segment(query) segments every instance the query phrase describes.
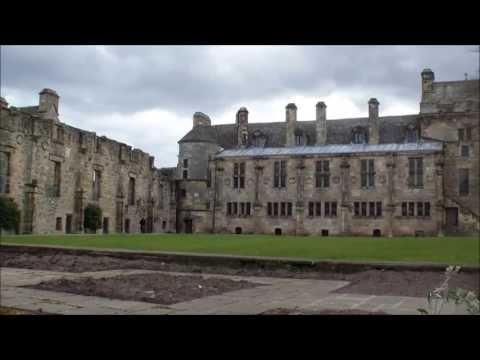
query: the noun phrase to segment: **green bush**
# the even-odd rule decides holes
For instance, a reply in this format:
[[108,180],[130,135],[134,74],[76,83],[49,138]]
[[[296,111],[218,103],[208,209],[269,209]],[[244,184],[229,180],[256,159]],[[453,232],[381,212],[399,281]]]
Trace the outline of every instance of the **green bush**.
[[90,204],[85,208],[84,213],[84,227],[86,230],[90,230],[92,232],[96,232],[97,229],[101,228],[102,224],[102,211],[100,207],[96,205],[92,204]]
[[5,197],[0,196],[0,236],[3,229],[8,230],[17,230],[20,220],[20,212],[16,204],[13,199]]

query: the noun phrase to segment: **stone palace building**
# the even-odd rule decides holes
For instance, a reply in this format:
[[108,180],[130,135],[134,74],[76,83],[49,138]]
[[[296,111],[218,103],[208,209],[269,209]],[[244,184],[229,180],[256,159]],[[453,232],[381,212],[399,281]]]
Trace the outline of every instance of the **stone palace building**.
[[275,122],[250,123],[248,109],[241,107],[233,124],[212,125],[209,117],[201,112],[193,115],[193,128],[179,142],[179,160],[177,168],[154,168],[152,157],[140,150],[96,134],[69,126],[59,121],[59,97],[53,90],[43,89],[38,106],[14,108],[0,98],[0,194],[14,199],[21,209],[20,233],[82,233],[84,207],[92,202],[103,209],[103,233],[170,232],[260,233],[264,234],[409,236],[456,234],[478,234],[480,229],[479,174],[479,80],[437,82],[432,71],[426,68],[421,74],[421,100],[418,114],[381,117],[379,100],[373,98],[368,101],[368,117],[327,121],[327,105],[323,102],[317,103],[315,120],[298,121],[296,104],[287,104],[285,120]]

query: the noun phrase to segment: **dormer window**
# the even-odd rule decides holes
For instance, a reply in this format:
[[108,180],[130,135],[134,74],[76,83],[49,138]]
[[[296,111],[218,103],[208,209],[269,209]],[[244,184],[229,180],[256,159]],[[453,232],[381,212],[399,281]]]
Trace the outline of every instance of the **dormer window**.
[[295,131],[295,145],[298,146],[302,146],[306,144],[306,138],[304,135],[302,130],[297,129],[297,131]]
[[409,126],[406,131],[406,142],[409,143],[415,143],[418,141],[417,130],[414,126]]
[[242,135],[241,139],[242,143],[242,145],[245,145],[243,146],[247,145],[248,140],[248,136],[247,132],[243,132]]
[[358,127],[354,129],[352,136],[352,143],[357,144],[365,144],[367,141],[366,133],[364,129],[359,127]]
[[266,142],[266,138],[264,134],[259,131],[255,131],[252,136],[252,145],[255,147],[264,147]]

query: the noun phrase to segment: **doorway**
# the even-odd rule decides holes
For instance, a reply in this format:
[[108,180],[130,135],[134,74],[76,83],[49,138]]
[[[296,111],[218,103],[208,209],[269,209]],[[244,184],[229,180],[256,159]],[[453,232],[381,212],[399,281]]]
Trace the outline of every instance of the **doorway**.
[[66,217],[66,232],[67,234],[71,234],[72,232],[72,214],[67,214]]
[[282,235],[282,229],[280,228],[275,228],[275,235]]
[[458,226],[458,208],[456,207],[447,207],[446,210],[446,227],[447,231],[456,231]]
[[240,227],[236,227],[235,230],[235,234],[242,234],[242,228]]
[[130,233],[130,219],[125,219],[125,227],[124,225],[125,231],[126,233]]
[[185,228],[185,233],[193,233],[193,220],[191,219],[186,219],[184,220]]
[[381,237],[381,230],[379,229],[374,229],[373,232],[373,237]]

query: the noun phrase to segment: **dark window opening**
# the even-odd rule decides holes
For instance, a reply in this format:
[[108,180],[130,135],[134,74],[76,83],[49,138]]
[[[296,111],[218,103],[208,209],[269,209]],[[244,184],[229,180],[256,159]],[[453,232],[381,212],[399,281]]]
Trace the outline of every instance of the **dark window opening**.
[[280,211],[281,209],[280,214],[281,216],[285,216],[286,214],[286,204],[285,202],[281,202]]
[[248,202],[246,204],[246,215],[249,216],[251,215],[251,204],[252,203]]
[[329,168],[329,161],[327,160],[316,161],[316,187],[319,188],[328,188],[329,186],[330,175]]
[[272,216],[273,215],[272,210],[272,204],[270,201],[267,205],[267,212],[268,216]]
[[125,227],[125,233],[130,233],[130,219],[125,219],[125,224],[124,229]]
[[414,216],[415,214],[414,215],[415,203],[413,202],[409,202],[408,205],[408,216]]
[[369,202],[369,216],[371,217],[375,217],[375,202]]
[[93,172],[92,185],[92,197],[93,201],[98,201],[101,195],[101,172],[97,170],[94,170]]
[[362,202],[361,205],[361,216],[362,216],[366,217],[367,215],[367,204],[366,202]]
[[358,202],[354,202],[354,215],[356,216],[360,216],[360,203]]
[[292,216],[292,203],[288,202],[290,203],[287,203],[287,216]]
[[95,151],[96,153],[100,153],[101,151],[101,142],[100,138],[97,137],[96,139],[95,146]]
[[54,161],[54,177],[52,189],[52,196],[55,197],[60,197],[61,193],[61,163],[59,162]]
[[278,216],[278,203],[273,203],[273,214],[274,216]]
[[417,202],[417,216],[422,217],[424,216],[423,205],[423,203],[421,202]]
[[330,216],[330,202],[325,202],[324,205],[324,216],[326,217]]
[[135,205],[135,178],[131,177],[129,178],[128,197],[128,204],[131,205]]
[[459,169],[459,195],[468,195],[469,193],[469,169]]
[[62,219],[61,217],[57,217],[56,220],[56,229],[57,231],[61,231],[62,229]]
[[286,175],[287,177],[286,168],[286,163],[285,159],[280,161],[275,161],[274,164],[274,187],[277,188],[282,188],[286,187]]
[[314,204],[313,202],[309,202],[308,207],[308,216],[313,217],[314,215]]
[[402,202],[402,216],[406,216],[408,215],[407,210],[407,202]]
[[466,139],[467,141],[471,141],[472,139],[472,128],[468,127],[467,129],[466,127]]
[[315,205],[315,216],[321,216],[321,202],[316,202]]
[[374,161],[373,159],[370,159],[366,160],[361,160],[361,184],[362,188],[372,188],[375,186],[375,182],[374,178],[375,174],[374,167]]
[[9,193],[9,179],[10,167],[9,169],[10,163],[10,157],[9,153],[4,152],[0,152],[0,193]]
[[426,217],[430,217],[430,203],[428,202],[427,201],[424,205],[424,216]]
[[337,202],[332,202],[331,205],[331,216],[336,217],[337,215]]
[[108,217],[104,217],[103,220],[103,232],[104,234],[108,234],[109,232],[109,219]]
[[245,188],[245,163],[243,162],[241,163],[240,164],[240,188]]
[[381,232],[380,229],[374,229],[373,232],[373,236],[375,237],[379,237],[381,236]]
[[321,232],[321,236],[329,236],[329,230],[325,229],[322,229]]
[[166,221],[162,221],[162,229],[165,230],[166,228]]
[[469,152],[470,148],[469,145],[462,145],[461,150],[461,155],[462,157],[467,158],[469,157]]
[[464,133],[465,135],[464,129],[458,129],[458,140],[460,141],[464,141]]
[[275,228],[275,235],[282,235],[282,229],[280,228]]
[[183,170],[183,173],[182,178],[184,179],[188,179],[188,170]]
[[235,234],[242,234],[242,228],[240,227],[236,227],[235,230]]
[[425,232],[423,231],[416,230],[414,234],[415,234],[415,237],[423,237],[425,234]]
[[233,208],[232,213],[233,215],[237,215],[238,213],[238,205],[235,201],[234,203],[231,204],[233,204]]
[[188,159],[184,159],[183,162],[183,166],[184,168],[188,168]]
[[185,198],[186,196],[186,189],[181,189],[180,192],[182,198]]

